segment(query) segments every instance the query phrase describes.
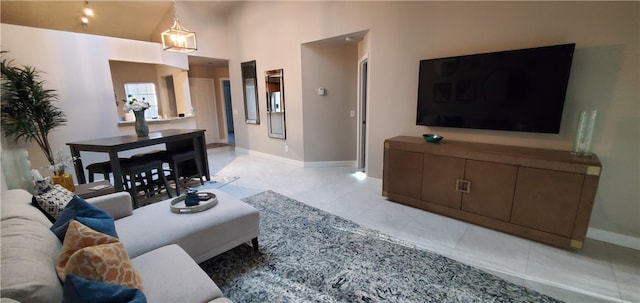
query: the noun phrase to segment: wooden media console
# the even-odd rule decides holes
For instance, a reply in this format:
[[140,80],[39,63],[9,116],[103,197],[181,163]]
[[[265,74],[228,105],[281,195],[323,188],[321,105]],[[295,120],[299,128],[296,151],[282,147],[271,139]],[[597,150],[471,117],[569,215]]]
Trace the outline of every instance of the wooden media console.
[[585,239],[602,165],[595,154],[587,157],[575,156],[566,151],[445,140],[438,143],[427,143],[420,137],[399,136],[385,140],[384,151],[383,194],[390,200],[439,214],[562,248],[581,248]]

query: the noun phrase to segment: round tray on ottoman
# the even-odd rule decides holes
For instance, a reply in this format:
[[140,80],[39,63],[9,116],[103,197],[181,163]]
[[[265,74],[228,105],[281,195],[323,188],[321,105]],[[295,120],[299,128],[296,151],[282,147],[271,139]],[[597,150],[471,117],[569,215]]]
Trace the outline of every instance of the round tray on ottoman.
[[208,197],[208,199],[199,201],[199,204],[194,206],[186,206],[185,201],[186,195],[179,196],[171,201],[170,208],[173,213],[181,214],[188,213],[195,213],[204,211],[213,207],[218,204],[218,200],[215,194],[211,193],[199,193],[199,195],[206,194]]

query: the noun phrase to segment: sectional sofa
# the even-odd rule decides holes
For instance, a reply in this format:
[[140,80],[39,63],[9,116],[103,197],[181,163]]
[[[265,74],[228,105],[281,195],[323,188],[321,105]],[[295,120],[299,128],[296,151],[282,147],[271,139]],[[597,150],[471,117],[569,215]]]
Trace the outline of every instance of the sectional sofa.
[[[126,191],[86,200],[114,217],[118,235],[134,267],[142,278],[144,293],[148,302],[209,302],[222,303],[231,301],[224,297],[220,289],[197,264],[240,244],[253,240],[254,246],[257,250],[259,215],[256,209],[219,191],[213,191],[222,199],[209,213],[195,214],[174,214],[169,211],[170,199],[133,210],[130,197]],[[24,190],[15,189],[3,192],[1,198],[1,292],[2,302],[9,302],[8,298],[21,302],[63,302],[63,287],[56,273],[55,266],[61,251],[62,243],[50,229],[52,222],[38,209],[31,205],[32,195]]]

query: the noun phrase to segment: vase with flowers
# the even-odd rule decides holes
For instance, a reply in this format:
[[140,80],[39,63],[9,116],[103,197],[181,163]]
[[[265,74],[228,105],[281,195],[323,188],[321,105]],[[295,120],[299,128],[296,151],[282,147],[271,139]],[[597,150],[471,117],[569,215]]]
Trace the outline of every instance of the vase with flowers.
[[58,184],[67,189],[68,190],[74,192],[75,188],[72,176],[66,172],[66,168],[70,166],[74,159],[69,153],[61,149],[55,155],[53,164],[50,165],[49,168],[54,174],[52,180],[54,184]]
[[134,125],[136,133],[138,137],[147,137],[149,132],[148,126],[144,115],[144,111],[150,107],[149,103],[145,101],[143,97],[141,101],[131,95],[128,95],[129,100],[124,100],[124,108],[123,108],[125,112],[133,111],[135,118],[135,123]]

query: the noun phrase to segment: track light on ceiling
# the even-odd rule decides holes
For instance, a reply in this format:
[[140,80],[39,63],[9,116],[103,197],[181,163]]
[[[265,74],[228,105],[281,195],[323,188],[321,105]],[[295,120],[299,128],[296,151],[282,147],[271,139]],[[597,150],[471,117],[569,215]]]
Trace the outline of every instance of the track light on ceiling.
[[85,7],[84,5],[83,11],[84,15],[88,17],[92,17],[94,13],[92,8],[89,5],[88,1],[85,1]]
[[87,30],[89,21],[89,17],[92,17],[94,14],[93,9],[89,6],[89,2],[85,0],[85,4],[82,10],[83,14],[83,16],[79,19],[81,20],[82,28],[85,30]]
[[174,0],[173,2],[174,22],[171,28],[162,33],[161,38],[162,38],[163,50],[176,52],[187,53],[197,50],[196,33],[192,32],[181,26],[178,17],[176,7],[176,1]]

